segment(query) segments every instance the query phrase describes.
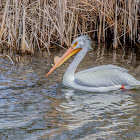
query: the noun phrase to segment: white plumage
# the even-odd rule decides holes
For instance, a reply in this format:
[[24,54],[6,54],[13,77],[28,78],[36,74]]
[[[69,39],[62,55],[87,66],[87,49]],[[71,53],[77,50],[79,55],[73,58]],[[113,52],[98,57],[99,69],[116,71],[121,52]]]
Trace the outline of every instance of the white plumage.
[[118,85],[122,85],[124,86],[134,84],[138,84],[138,81],[133,77],[129,74],[128,74],[126,69],[122,68],[112,65],[102,65],[104,66],[99,66],[79,72],[75,74],[75,81],[79,84],[84,86],[95,87],[105,87]]
[[91,48],[91,40],[86,36],[81,36],[77,38],[76,38],[71,45],[72,47],[76,41],[77,43],[76,47],[73,48],[76,49],[80,48],[82,49],[78,52],[73,61],[69,66],[64,75],[63,80],[63,84],[67,86],[72,87],[77,89],[82,90],[93,92],[105,92],[119,89],[123,86],[126,88],[132,88],[136,85],[140,85],[140,81],[136,80],[133,76],[127,73],[129,71],[125,69],[117,66],[111,65],[104,65],[95,67],[81,71],[82,72],[75,73],[77,67],[86,54]]

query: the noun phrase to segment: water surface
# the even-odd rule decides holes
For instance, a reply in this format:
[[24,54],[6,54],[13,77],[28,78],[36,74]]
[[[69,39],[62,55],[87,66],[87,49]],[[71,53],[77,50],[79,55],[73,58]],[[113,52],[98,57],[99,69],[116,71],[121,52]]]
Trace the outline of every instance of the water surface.
[[[35,56],[22,56],[20,62],[14,67],[7,58],[0,58],[0,139],[5,140],[9,139],[12,140],[20,140],[24,139],[31,140],[44,140],[48,139],[67,140],[79,139],[83,140],[92,139],[102,140],[106,139],[111,140],[129,140],[133,139],[137,140],[140,139],[140,89],[130,90],[121,90],[105,93],[91,93],[77,90],[63,86],[62,81],[63,74],[70,63],[72,62],[73,58],[69,59],[66,63],[56,70],[47,78],[46,74],[52,66],[54,54],[58,54],[60,56],[66,51],[64,50],[60,51],[56,50],[49,57],[45,52],[42,54],[35,54]],[[129,69],[131,74],[139,80],[140,80],[140,53],[134,49],[127,49],[124,52],[123,49],[115,50],[108,49],[104,45],[98,46],[94,44],[94,49],[88,53],[76,71],[79,71],[92,66],[108,64],[114,64]]]

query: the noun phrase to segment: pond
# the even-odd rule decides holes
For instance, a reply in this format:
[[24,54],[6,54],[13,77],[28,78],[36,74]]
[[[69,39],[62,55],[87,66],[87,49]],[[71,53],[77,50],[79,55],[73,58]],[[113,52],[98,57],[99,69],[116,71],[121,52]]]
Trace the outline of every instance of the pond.
[[[14,67],[7,58],[0,58],[0,139],[5,140],[9,139],[12,140],[21,140],[25,139],[30,140],[44,140],[48,139],[55,140],[69,140],[78,139],[85,140],[89,139],[106,140],[129,140],[133,139],[137,140],[140,139],[140,89],[126,90],[121,90],[105,93],[92,93],[81,91],[66,87],[62,83],[62,78],[65,71],[68,66],[72,61],[73,57],[66,62],[60,67],[55,70],[52,74],[46,77],[46,73],[50,70],[54,55],[56,54],[61,57],[65,50],[54,50],[49,57],[45,51],[41,54],[37,53],[33,56],[24,56],[20,58],[20,62]],[[129,73],[133,75],[138,80],[140,80],[140,55],[139,50],[133,49],[126,49],[124,52],[123,49],[113,50],[103,44],[97,45],[96,43],[92,45],[94,49],[89,52],[78,67],[77,72],[90,67],[98,65],[111,64],[123,67],[129,70]]]

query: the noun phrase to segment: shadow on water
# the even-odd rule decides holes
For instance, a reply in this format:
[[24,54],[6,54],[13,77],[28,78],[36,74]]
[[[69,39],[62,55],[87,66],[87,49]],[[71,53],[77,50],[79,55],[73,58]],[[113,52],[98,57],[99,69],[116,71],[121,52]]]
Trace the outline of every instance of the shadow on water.
[[[44,54],[36,54],[35,57],[24,56],[16,68],[10,64],[8,60],[0,58],[0,134],[0,139],[20,140],[25,139],[31,140],[38,139],[59,139],[63,140],[70,139],[125,139],[140,139],[140,90],[120,90],[107,93],[90,93],[69,88],[66,87],[61,83],[64,72],[69,64],[73,59],[70,60],[59,68],[51,75],[48,77],[44,76],[48,71],[53,60],[54,54],[50,58]],[[138,57],[138,54],[132,51],[128,50],[124,53],[122,50],[112,51],[103,46],[94,48],[85,58],[78,68],[78,71],[91,66],[107,64],[114,64],[129,69],[131,74],[135,76],[140,81],[140,61]],[[63,52],[61,51],[57,53],[60,57]]]

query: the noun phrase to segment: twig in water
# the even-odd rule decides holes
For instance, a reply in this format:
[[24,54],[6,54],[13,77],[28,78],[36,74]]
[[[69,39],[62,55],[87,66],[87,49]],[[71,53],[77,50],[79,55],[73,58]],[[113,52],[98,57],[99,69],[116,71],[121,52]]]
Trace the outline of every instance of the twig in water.
[[0,55],[0,57],[8,57],[13,65],[15,65],[12,59],[9,55]]

